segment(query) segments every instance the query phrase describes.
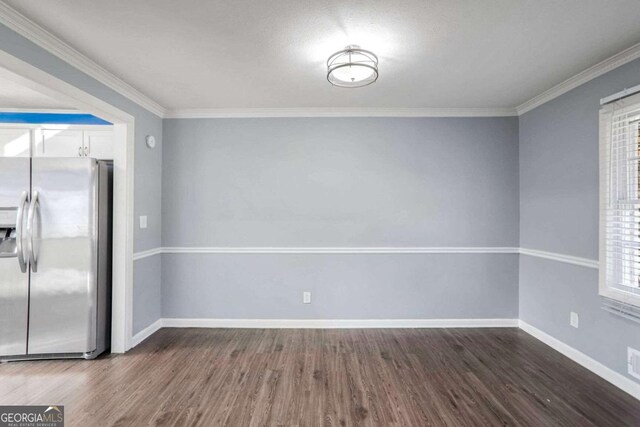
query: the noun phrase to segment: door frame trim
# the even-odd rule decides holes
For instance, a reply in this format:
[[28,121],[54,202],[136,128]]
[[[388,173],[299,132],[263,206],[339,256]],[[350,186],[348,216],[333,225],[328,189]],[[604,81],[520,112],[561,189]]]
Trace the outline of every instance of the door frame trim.
[[93,114],[114,124],[114,170],[113,257],[112,325],[111,351],[115,353],[125,353],[132,345],[133,254],[134,220],[134,159],[135,137],[135,120],[133,116],[94,96],[0,49],[0,76],[49,96],[59,99],[66,104],[75,106],[81,112]]

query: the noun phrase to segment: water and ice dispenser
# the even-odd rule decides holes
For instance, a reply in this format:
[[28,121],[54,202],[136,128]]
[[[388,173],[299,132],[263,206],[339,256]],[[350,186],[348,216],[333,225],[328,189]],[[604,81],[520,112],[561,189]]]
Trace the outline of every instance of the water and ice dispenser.
[[0,208],[0,258],[17,257],[18,248],[17,241],[17,231],[16,226],[17,212],[18,208]]

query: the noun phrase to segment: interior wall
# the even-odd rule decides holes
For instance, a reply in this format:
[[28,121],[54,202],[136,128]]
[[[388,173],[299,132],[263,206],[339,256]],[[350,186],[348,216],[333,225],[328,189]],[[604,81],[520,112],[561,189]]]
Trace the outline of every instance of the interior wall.
[[[249,119],[170,119],[164,121],[163,207],[163,246],[191,249],[201,247],[235,248],[276,247],[514,247],[518,245],[518,119],[507,118],[271,118]],[[345,318],[517,318],[517,254],[292,254],[164,253],[163,258],[162,317],[179,318]],[[302,304],[302,291],[312,291],[313,304]]]
[[[595,79],[525,114],[520,117],[520,233],[521,247],[598,260],[598,190],[599,99],[640,83],[640,60],[636,60]],[[640,324],[601,310],[601,299],[598,295],[598,270],[544,259],[520,256],[520,318],[524,321],[622,374],[627,376],[627,346],[640,349]],[[571,310],[579,314],[579,328],[575,329],[568,324]]]
[[[138,252],[159,247],[161,242],[161,176],[162,154],[162,122],[160,118],[36,45],[0,23],[0,49],[60,79],[65,81],[106,102],[130,114],[135,117],[135,215],[149,215],[149,228],[142,230],[135,227],[134,251]],[[157,256],[134,262],[133,331],[136,333],[160,317],[161,256]],[[145,145],[145,135],[154,135],[158,142],[155,150],[148,150]]]

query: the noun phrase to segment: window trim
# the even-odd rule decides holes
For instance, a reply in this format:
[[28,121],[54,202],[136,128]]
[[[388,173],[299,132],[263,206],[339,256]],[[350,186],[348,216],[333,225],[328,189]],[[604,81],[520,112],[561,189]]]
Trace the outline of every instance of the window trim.
[[[606,232],[607,182],[608,166],[606,160],[607,149],[611,134],[610,130],[613,120],[614,107],[613,103],[602,105],[599,114],[599,220],[599,274],[598,287],[600,296],[637,307],[640,307],[640,294],[625,291],[608,285],[607,281]],[[625,98],[632,104],[640,104],[640,94]]]

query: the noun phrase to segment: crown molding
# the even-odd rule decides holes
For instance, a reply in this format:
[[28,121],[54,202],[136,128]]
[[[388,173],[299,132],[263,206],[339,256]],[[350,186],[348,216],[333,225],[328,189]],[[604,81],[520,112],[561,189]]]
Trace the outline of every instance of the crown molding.
[[102,67],[63,41],[12,8],[0,0],[0,22],[12,30],[76,68],[118,93],[158,116],[163,117],[166,109],[162,106],[127,83]]
[[634,60],[640,58],[640,42],[600,62],[556,85],[533,98],[513,108],[506,107],[488,108],[297,108],[283,108],[279,109],[271,108],[231,109],[172,109],[166,111],[164,118],[258,118],[281,117],[494,117],[519,116],[568,92],[573,89]]
[[634,60],[640,58],[640,42],[608,58],[585,70],[556,85],[537,96],[523,103],[516,107],[517,114],[521,115],[539,106],[556,98],[565,93],[606,73]]
[[240,108],[238,109],[174,109],[166,111],[164,118],[182,119],[211,118],[273,118],[296,117],[424,117],[494,117],[517,116],[517,111],[513,108]]
[[462,108],[277,108],[199,109],[195,108],[179,109],[167,109],[135,88],[96,63],[69,45],[0,0],[0,23],[73,66],[98,81],[161,118],[266,118],[289,117],[494,117],[519,116],[577,87],[633,60],[640,58],[640,42],[575,75],[516,107]]

